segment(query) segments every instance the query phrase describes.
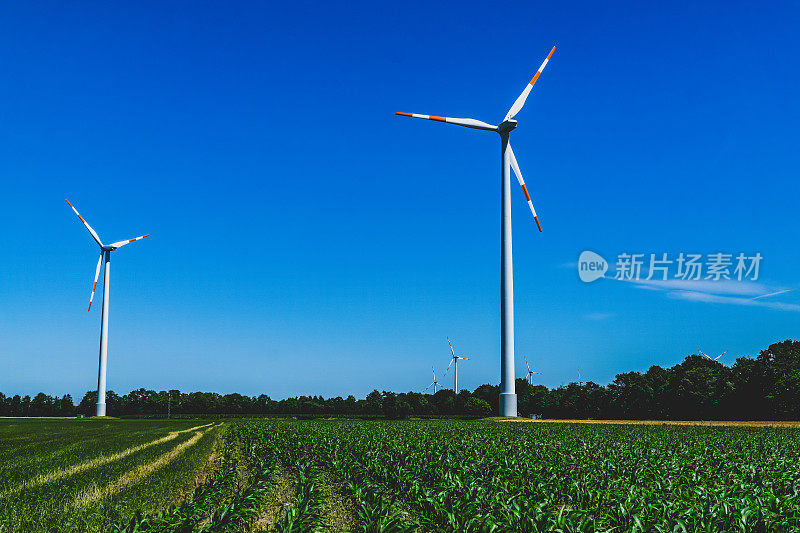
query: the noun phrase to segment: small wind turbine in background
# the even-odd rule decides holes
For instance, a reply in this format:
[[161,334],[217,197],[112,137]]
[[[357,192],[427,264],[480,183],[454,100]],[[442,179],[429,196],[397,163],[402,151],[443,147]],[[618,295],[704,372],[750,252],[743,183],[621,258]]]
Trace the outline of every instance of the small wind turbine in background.
[[578,378],[579,386],[583,387],[582,386],[581,376],[579,368],[578,369]]
[[469,118],[456,118],[401,112],[395,114],[400,116],[430,120],[475,129],[499,133],[501,144],[501,288],[500,302],[501,306],[500,320],[501,328],[500,351],[501,357],[499,411],[500,416],[517,417],[517,396],[515,392],[514,349],[514,318],[511,202],[510,175],[512,171],[516,176],[539,231],[541,227],[529,193],[523,179],[519,165],[509,142],[510,133],[517,127],[518,123],[514,118],[522,109],[532,89],[555,51],[553,47],[537,71],[514,102],[501,123],[496,125]]
[[446,376],[447,372],[455,362],[454,371],[454,390],[455,394],[458,394],[457,377],[457,362],[459,359],[464,360],[469,360],[468,357],[457,356],[454,352],[452,345],[448,336],[447,338],[448,344],[450,348],[452,357],[447,369],[443,375],[443,377]]
[[100,350],[99,357],[98,386],[96,416],[106,416],[106,376],[109,296],[110,270],[110,253],[130,243],[150,236],[146,234],[135,238],[104,245],[97,234],[67,199],[66,201],[82,222],[100,248],[100,257],[97,264],[94,282],[89,302],[88,310],[90,311],[101,267],[105,263],[103,290],[103,296],[101,320]]
[[727,353],[727,350],[716,357],[714,358],[712,358],[700,350],[698,350],[698,352],[709,360],[714,361],[718,361],[721,357]]
[[434,395],[437,391],[437,388],[439,385],[436,379],[434,366],[432,368],[433,376],[433,380],[431,384],[422,392],[424,392],[431,388],[432,385],[433,389]]
[[533,383],[533,377],[531,377],[535,374],[541,375],[541,373],[540,372],[536,372],[531,370],[526,357],[525,356],[525,360],[527,369],[527,373],[526,378],[528,382],[532,385]]

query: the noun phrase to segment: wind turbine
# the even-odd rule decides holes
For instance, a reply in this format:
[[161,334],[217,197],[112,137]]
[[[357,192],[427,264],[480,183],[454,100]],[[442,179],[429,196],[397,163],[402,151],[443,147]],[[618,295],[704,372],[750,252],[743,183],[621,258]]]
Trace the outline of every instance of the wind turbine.
[[434,395],[437,391],[437,386],[439,386],[439,385],[436,379],[435,372],[435,370],[432,366],[433,376],[433,381],[423,392],[427,391],[432,385],[434,389]]
[[66,200],[72,209],[87,229],[100,248],[100,257],[97,264],[95,278],[89,302],[88,312],[90,311],[101,267],[104,263],[103,299],[101,317],[100,351],[99,356],[98,386],[96,412],[96,416],[106,416],[106,379],[108,324],[109,292],[110,272],[110,262],[111,252],[130,243],[150,236],[147,234],[131,239],[115,242],[104,246],[97,234],[70,202]]
[[524,105],[533,87],[555,50],[554,46],[531,80],[511,107],[502,122],[497,126],[473,119],[444,117],[399,112],[395,115],[425,119],[476,129],[496,132],[500,135],[501,147],[501,295],[501,372],[499,407],[501,416],[517,416],[517,397],[515,392],[514,349],[513,263],[512,258],[510,167],[515,173],[540,232],[541,227],[523,178],[509,141],[509,135],[518,124],[514,118]]
[[703,352],[699,350],[698,351],[699,353],[708,359],[712,361],[716,361],[720,358],[728,352],[726,351],[714,358],[712,358]]
[[457,379],[457,362],[459,359],[464,360],[469,360],[470,358],[466,357],[456,356],[453,349],[453,348],[448,336],[447,339],[451,351],[452,357],[447,369],[443,375],[443,377],[446,376],[447,372],[455,362],[454,371],[454,390],[455,394],[458,394]]
[[529,364],[528,364],[526,356],[524,358],[526,363],[527,371],[526,379],[528,380],[529,384],[533,385],[532,384],[533,375],[536,374],[541,375],[541,373],[540,372],[536,372],[531,370]]
[[581,380],[580,370],[578,369],[579,386],[583,387],[582,386],[583,384]]

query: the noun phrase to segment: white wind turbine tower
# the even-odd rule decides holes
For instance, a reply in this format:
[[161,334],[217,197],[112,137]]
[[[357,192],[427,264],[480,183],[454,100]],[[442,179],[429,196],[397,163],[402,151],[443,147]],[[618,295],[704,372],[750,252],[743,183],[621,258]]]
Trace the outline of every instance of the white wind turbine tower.
[[109,294],[110,272],[110,260],[111,252],[134,241],[150,236],[146,234],[135,238],[104,245],[97,234],[67,199],[66,201],[82,222],[100,248],[100,257],[98,261],[88,309],[90,311],[101,267],[104,263],[103,299],[102,305],[98,381],[96,416],[106,416],[106,379],[108,324]]
[[431,388],[432,385],[433,389],[434,395],[437,391],[437,386],[438,388],[439,384],[436,379],[434,366],[432,368],[433,376],[433,380],[431,384],[422,391],[424,392]]
[[698,351],[699,353],[708,359],[712,361],[716,361],[728,352],[726,351],[714,358],[712,358],[703,352],[699,350]]
[[526,356],[524,357],[527,369],[527,373],[526,378],[531,386],[533,383],[533,375],[536,374],[541,375],[541,373],[540,372],[532,371],[530,368],[529,364],[528,364]]
[[452,345],[448,336],[447,338],[448,344],[450,348],[452,357],[447,369],[443,375],[445,377],[450,368],[455,362],[454,371],[454,390],[455,394],[458,394],[457,379],[457,362],[459,359],[464,360],[469,360],[470,358],[466,357],[456,356],[453,349]]
[[502,244],[501,261],[501,372],[499,408],[501,416],[517,416],[517,397],[515,392],[514,349],[514,321],[511,216],[510,167],[516,175],[540,232],[541,227],[509,141],[509,135],[518,124],[514,118],[524,105],[527,98],[554,51],[554,46],[531,80],[509,110],[502,122],[497,126],[473,119],[444,117],[400,112],[395,113],[401,116],[426,119],[482,130],[497,132],[500,136],[501,146],[501,237]]

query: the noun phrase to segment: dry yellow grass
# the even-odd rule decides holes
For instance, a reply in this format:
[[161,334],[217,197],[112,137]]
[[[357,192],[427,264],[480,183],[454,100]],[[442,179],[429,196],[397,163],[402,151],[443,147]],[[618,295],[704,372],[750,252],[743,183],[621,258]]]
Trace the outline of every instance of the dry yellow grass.
[[102,487],[94,486],[76,496],[71,502],[72,506],[79,507],[85,506],[118,493],[126,487],[146,477],[155,471],[167,465],[173,461],[187,449],[197,443],[207,431],[197,431],[191,438],[179,444],[170,451],[165,453],[152,462],[131,470],[122,475],[114,482]]
[[800,421],[676,421],[654,420],[618,420],[572,419],[536,419],[514,418],[499,419],[500,422],[533,423],[563,423],[586,424],[605,424],[628,425],[671,425],[688,426],[737,427],[771,427],[800,428]]
[[42,474],[36,476],[23,482],[15,487],[0,494],[0,498],[24,490],[69,477],[78,473],[113,462],[150,447],[164,443],[177,438],[179,434],[198,430],[213,424],[206,424],[187,429],[171,432],[165,436],[137,446],[131,447],[114,454],[99,457],[67,468],[56,470]]

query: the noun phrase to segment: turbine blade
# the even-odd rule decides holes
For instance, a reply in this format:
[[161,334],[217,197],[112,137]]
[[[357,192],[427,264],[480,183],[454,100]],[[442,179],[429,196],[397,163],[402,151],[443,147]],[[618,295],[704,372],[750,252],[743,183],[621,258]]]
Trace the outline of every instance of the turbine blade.
[[528,370],[528,372],[531,372],[526,356],[524,356],[526,364],[526,366]]
[[435,383],[432,383],[422,391],[424,392],[431,388],[434,384]]
[[450,341],[449,337],[450,336],[446,337],[451,351],[452,356],[455,357],[455,354],[452,345]]
[[466,118],[460,118],[444,117],[427,115],[401,112],[396,112],[396,115],[414,118],[418,118],[458,125],[470,128],[492,131],[497,131],[498,127],[478,120]]
[[102,247],[103,245],[98,235],[79,213],[76,209],[71,203],[68,199],[65,199],[75,213],[79,218],[82,222],[98,245]]
[[508,144],[507,150],[508,152],[511,166],[518,179],[528,204],[538,228],[540,232],[543,232],[535,210],[529,193],[525,184],[516,158],[510,144]]
[[149,233],[141,236],[131,239],[120,241],[110,244],[110,246],[116,249],[138,240],[140,240],[144,238],[149,237]]
[[714,357],[714,361],[716,361],[728,352],[726,351],[724,352],[715,358]]
[[445,372],[442,377],[444,378],[455,360],[455,358],[451,358],[450,363],[447,368]]
[[555,46],[554,46],[531,80],[509,110],[504,120],[508,120],[513,119],[516,115],[523,107],[527,98],[536,82],[555,51]]
[[94,279],[93,287],[91,293],[89,304],[87,311],[91,310],[92,303],[95,292],[98,279],[103,259],[104,254],[102,251],[96,267],[96,273]]
[[713,358],[711,358],[706,354],[700,350],[698,350],[699,353],[708,359],[710,360]]

